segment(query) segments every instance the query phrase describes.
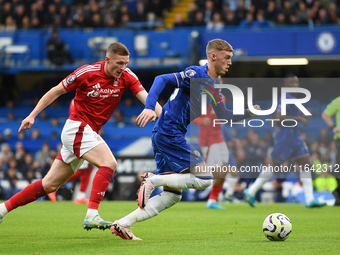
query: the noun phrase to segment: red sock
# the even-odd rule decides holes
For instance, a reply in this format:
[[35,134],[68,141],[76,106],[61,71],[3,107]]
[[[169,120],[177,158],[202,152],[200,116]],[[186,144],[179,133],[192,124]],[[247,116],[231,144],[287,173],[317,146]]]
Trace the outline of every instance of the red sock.
[[113,171],[112,169],[108,167],[103,166],[98,169],[98,170],[94,178],[92,186],[91,194],[90,196],[88,209],[93,209],[98,210],[100,202],[101,202],[109,185],[109,183],[113,176]]
[[42,180],[39,180],[29,185],[5,202],[5,205],[8,212],[20,206],[22,206],[34,201],[43,196],[47,194],[46,193],[42,185]]
[[81,177],[84,171],[85,170],[77,170],[76,173],[71,176],[66,182],[67,183],[73,181],[78,178]]
[[221,191],[222,191],[222,187],[219,187],[213,186],[210,194],[209,199],[217,201],[218,196]]
[[82,170],[83,172],[83,173],[80,178],[80,191],[85,193],[87,189],[90,179],[90,178],[93,168],[92,164],[91,166],[90,164],[86,170]]

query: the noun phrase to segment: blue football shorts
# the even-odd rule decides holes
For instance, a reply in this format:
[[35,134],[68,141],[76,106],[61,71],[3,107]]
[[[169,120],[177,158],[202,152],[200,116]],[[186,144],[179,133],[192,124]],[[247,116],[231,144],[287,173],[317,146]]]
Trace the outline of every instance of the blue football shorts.
[[203,158],[201,157],[200,152],[193,148],[186,139],[182,136],[168,136],[158,132],[153,132],[152,137],[152,144],[154,152],[157,167],[156,174],[161,174],[180,173],[190,168],[195,166],[200,163],[204,162]]

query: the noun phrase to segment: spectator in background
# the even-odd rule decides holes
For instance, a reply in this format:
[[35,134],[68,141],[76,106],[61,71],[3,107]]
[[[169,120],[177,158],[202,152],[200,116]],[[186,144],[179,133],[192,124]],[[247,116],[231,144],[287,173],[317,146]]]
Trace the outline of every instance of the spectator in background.
[[258,28],[262,28],[270,26],[269,25],[269,23],[267,19],[265,19],[264,12],[264,11],[260,9],[259,11],[258,9],[256,16],[256,20],[252,22],[252,27]]
[[300,0],[298,4],[298,7],[296,11],[295,10],[297,21],[300,24],[305,24],[309,23],[307,21],[307,10],[306,3],[302,0]]
[[195,19],[195,16],[198,10],[198,7],[196,3],[194,2],[190,3],[190,5],[188,15],[188,21],[187,19],[188,24],[192,25]]
[[17,171],[17,162],[15,158],[11,158],[8,163],[8,169],[5,173],[5,180],[6,178],[9,182],[11,186],[12,191],[12,195],[14,195],[15,190],[17,181],[18,181],[24,178],[23,177],[21,173]]
[[208,22],[206,27],[207,27],[208,30],[219,31],[223,30],[224,24],[220,13],[216,12],[212,15],[212,17],[211,21]]
[[235,13],[236,18],[239,24],[243,19],[247,18],[246,17],[247,9],[245,7],[245,0],[241,0],[238,2],[238,6]]
[[324,25],[331,24],[332,22],[329,15],[328,14],[326,10],[322,8],[318,10],[318,17],[315,21],[315,24],[318,25]]
[[241,21],[239,25],[240,28],[248,28],[252,27],[253,21],[253,14],[250,12],[249,11],[246,15],[246,18]]
[[14,14],[13,19],[15,20],[17,28],[23,28],[23,18],[24,18],[26,13],[25,10],[25,6],[21,4],[20,4],[16,6],[14,10]]
[[89,25],[89,26],[93,28],[100,28],[104,27],[104,25],[102,21],[101,15],[99,13],[95,13],[95,15],[94,13],[91,19],[91,21]]
[[11,16],[11,18],[14,14],[13,10],[12,5],[8,0],[3,6],[3,10],[2,8],[0,15],[1,13],[0,18],[0,23],[1,23],[5,24],[6,22],[7,17]]
[[237,26],[238,24],[238,20],[237,22],[236,16],[234,11],[227,11],[226,15],[225,16],[224,22],[225,26]]
[[114,113],[114,117],[115,123],[117,127],[122,128],[126,126],[124,125],[126,125],[124,116],[121,110],[120,109],[116,109]]
[[38,17],[34,17],[33,19],[32,17],[32,21],[31,28],[37,29],[42,27],[41,26],[40,21]]
[[5,31],[13,31],[17,29],[17,27],[15,21],[12,16],[8,16],[5,21]]
[[1,145],[0,158],[2,158],[3,159],[5,164],[7,164],[9,161],[14,155],[10,148],[8,143],[2,143]]
[[211,0],[206,0],[205,4],[204,13],[204,21],[207,25],[212,19],[212,18],[214,11],[214,2]]
[[11,121],[15,120],[15,116],[13,112],[11,111],[10,111],[7,116],[7,120]]
[[284,25],[288,24],[286,22],[285,15],[281,12],[279,12],[277,16],[277,18],[275,24],[278,25]]
[[40,166],[45,169],[48,168],[49,164],[48,160],[50,156],[51,149],[50,148],[50,144],[48,142],[44,142],[41,149],[38,151],[37,152],[34,159],[38,161]]
[[60,126],[59,119],[57,118],[51,118],[51,126],[54,127],[59,127]]
[[329,5],[330,18],[331,22],[332,23],[336,24],[340,22],[339,21],[337,14],[338,12],[336,4],[333,2],[332,1]]
[[60,66],[67,62],[68,63],[73,63],[73,60],[70,54],[66,48],[62,39],[59,38],[59,33],[57,29],[53,29],[51,38],[47,40],[46,47],[47,53],[50,63],[55,65]]
[[174,27],[184,27],[188,26],[187,22],[185,21],[184,20],[183,15],[181,13],[177,13],[175,16],[175,20]]
[[322,143],[324,143],[328,148],[331,142],[332,142],[332,138],[330,137],[328,133],[328,129],[324,127],[320,129],[320,134],[317,140],[317,142]]
[[131,22],[130,21],[130,15],[128,14],[123,14],[121,18],[121,20],[120,27],[123,28],[127,28],[127,23]]
[[54,22],[58,15],[57,14],[57,10],[55,5],[53,4],[49,4],[47,10],[47,12],[44,12],[43,19],[42,18],[43,27],[46,28],[50,27]]
[[22,20],[22,26],[21,28],[25,30],[27,30],[31,28],[31,22],[29,16],[24,16]]
[[197,11],[195,14],[195,18],[192,22],[191,25],[194,26],[206,26],[206,24],[204,20],[204,13],[201,11]]
[[278,13],[278,8],[277,10],[275,1],[271,0],[268,3],[267,8],[265,14],[265,18],[270,21],[272,22],[276,21]]
[[287,24],[289,23],[289,19],[290,15],[294,13],[294,11],[291,5],[291,4],[290,0],[285,0],[283,3],[283,7],[282,12],[285,17],[285,23]]
[[146,22],[147,20],[147,14],[145,8],[145,3],[141,1],[138,1],[137,4],[137,8],[136,12],[133,16],[133,21],[136,22]]
[[61,27],[66,27],[66,22],[69,17],[68,8],[66,5],[62,5],[60,8],[59,17],[61,21]]
[[19,167],[19,172],[25,177],[27,177],[27,174],[29,170],[33,169],[33,161],[34,161],[33,157],[30,153],[26,153],[28,154],[25,154],[23,164],[22,163]]
[[9,140],[12,139],[12,130],[10,128],[6,128],[4,131],[4,136],[5,140]]
[[[125,25],[127,18],[130,22],[131,18],[129,12],[128,6],[126,5],[122,5],[120,9],[117,13],[117,20],[116,20],[118,25]],[[128,17],[125,16],[127,15]]]
[[38,128],[35,128],[32,130],[31,137],[32,140],[36,140],[41,138],[40,132]]

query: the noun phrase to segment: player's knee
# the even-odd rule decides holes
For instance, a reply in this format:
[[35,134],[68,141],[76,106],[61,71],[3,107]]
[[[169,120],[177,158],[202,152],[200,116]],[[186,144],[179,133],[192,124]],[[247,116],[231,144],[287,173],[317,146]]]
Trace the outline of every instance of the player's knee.
[[113,170],[114,172],[117,166],[117,164],[116,160],[113,159],[104,163],[103,164],[102,166],[105,166]]
[[59,189],[60,186],[51,184],[50,184],[43,186],[44,189],[47,194],[55,192]]
[[204,189],[208,187],[212,184],[213,180],[214,179],[205,179],[197,178],[196,176],[196,181],[197,187],[194,187],[199,190]]

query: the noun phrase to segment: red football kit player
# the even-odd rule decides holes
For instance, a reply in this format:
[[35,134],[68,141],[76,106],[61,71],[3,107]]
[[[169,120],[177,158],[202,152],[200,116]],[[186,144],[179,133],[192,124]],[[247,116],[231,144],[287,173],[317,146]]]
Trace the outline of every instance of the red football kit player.
[[[0,224],[5,215],[13,209],[31,202],[47,194],[54,192],[74,174],[85,160],[99,168],[94,178],[87,213],[83,225],[85,229],[99,228],[106,229],[111,227],[112,222],[105,221],[99,216],[98,209],[100,203],[105,194],[117,164],[116,160],[108,146],[98,133],[101,127],[107,122],[118,105],[125,90],[129,90],[145,105],[147,93],[136,76],[127,66],[130,54],[126,46],[120,43],[113,43],[107,49],[105,61],[80,67],[44,95],[30,114],[22,121],[19,132],[23,129],[29,130],[34,123],[35,117],[45,108],[60,96],[76,89],[76,95],[74,99],[75,109],[71,114],[65,124],[61,135],[62,149],[46,175],[43,179],[29,185],[4,203],[0,205]],[[157,105],[156,110],[158,117],[161,112],[161,107]]]

